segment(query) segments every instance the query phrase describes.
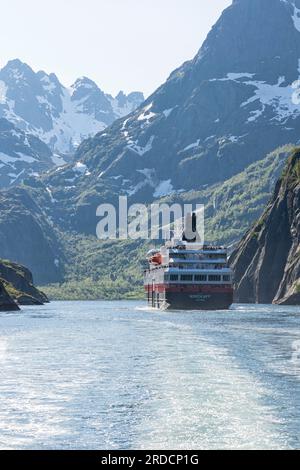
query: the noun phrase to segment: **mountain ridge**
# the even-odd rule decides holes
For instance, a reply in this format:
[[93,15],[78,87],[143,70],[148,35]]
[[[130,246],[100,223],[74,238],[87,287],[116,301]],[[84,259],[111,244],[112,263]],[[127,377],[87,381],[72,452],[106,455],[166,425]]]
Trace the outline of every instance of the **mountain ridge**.
[[0,71],[0,117],[6,118],[22,130],[35,135],[43,141],[55,152],[62,154],[72,154],[82,140],[104,129],[115,120],[133,111],[144,99],[143,93],[135,92],[126,95],[121,91],[115,99],[110,95],[106,94],[98,87],[96,83],[86,77],[81,77],[69,88],[62,85],[54,73],[47,74],[43,71],[34,72],[31,67],[17,59],[9,61]]
[[[300,32],[293,23],[292,4],[276,0],[272,0],[272,12],[270,16],[270,0],[245,0],[236,2],[224,12],[210,33],[196,57],[173,72],[167,81],[134,112],[125,119],[118,121],[107,130],[86,141],[79,147],[75,158],[86,164],[89,170],[94,172],[94,180],[120,177],[120,182],[124,183],[124,193],[131,194],[134,189],[137,196],[148,191],[148,199],[153,198],[153,187],[169,180],[173,190],[189,190],[229,178],[274,149],[288,142],[298,143],[299,137],[296,129],[300,120],[300,109],[298,103],[293,102],[294,90],[291,85],[299,79]],[[152,181],[142,173],[149,169],[153,174]],[[242,147],[244,156],[243,160],[239,158]],[[276,29],[276,39],[270,39]],[[254,52],[249,52],[250,42]],[[293,51],[285,54],[286,49]]]
[[[43,182],[56,194],[57,206],[66,212],[69,226],[78,232],[93,233],[96,225],[96,209],[105,194],[108,202],[114,203],[119,195],[127,195],[132,202],[150,202],[167,194],[200,189],[229,179],[277,148],[289,143],[295,145],[299,142],[300,106],[295,100],[293,84],[299,79],[300,41],[300,27],[294,18],[297,7],[292,3],[279,0],[241,0],[234,3],[224,11],[194,59],[185,63],[170,75],[169,79],[130,115],[113,123],[109,128],[86,140],[80,145],[75,155],[77,163],[62,168],[43,177]],[[77,172],[76,165],[80,165],[82,172]]]

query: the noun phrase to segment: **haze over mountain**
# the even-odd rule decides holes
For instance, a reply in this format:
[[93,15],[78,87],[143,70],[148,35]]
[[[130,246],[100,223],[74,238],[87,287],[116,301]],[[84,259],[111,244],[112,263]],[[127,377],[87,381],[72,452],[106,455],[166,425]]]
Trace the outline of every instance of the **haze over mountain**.
[[[163,197],[189,199],[198,194],[202,199],[196,201],[208,204],[208,223],[217,240],[235,241],[259,214],[271,193],[288,153],[286,149],[267,156],[272,150],[287,144],[295,145],[299,141],[300,108],[294,83],[300,78],[300,1],[266,0],[235,0],[212,29],[196,57],[173,72],[167,81],[145,102],[129,115],[115,122],[108,128],[82,143],[76,153],[74,162],[45,174],[40,178],[31,177],[25,180],[25,187],[16,194],[2,193],[2,207],[6,208],[0,221],[0,232],[6,247],[5,258],[19,250],[10,240],[9,234],[12,229],[9,207],[19,201],[25,233],[29,233],[29,222],[32,211],[35,226],[44,225],[34,240],[25,239],[26,262],[22,257],[16,260],[28,265],[46,283],[48,273],[37,264],[36,247],[43,243],[45,258],[51,260],[51,282],[57,276],[63,277],[66,251],[60,242],[77,243],[84,263],[94,256],[95,248],[89,237],[82,244],[76,237],[94,236],[97,223],[96,208],[101,202],[116,202],[119,195],[128,195],[132,202],[149,202]],[[235,230],[225,234],[224,229],[228,224],[220,212],[227,207],[227,216]],[[94,247],[86,257],[84,249],[87,245]],[[245,208],[238,205],[241,199],[245,202]],[[252,179],[251,184],[246,180],[249,175]],[[42,242],[46,233],[47,243]],[[59,251],[57,257],[53,247]],[[91,270],[95,268],[91,260]]]

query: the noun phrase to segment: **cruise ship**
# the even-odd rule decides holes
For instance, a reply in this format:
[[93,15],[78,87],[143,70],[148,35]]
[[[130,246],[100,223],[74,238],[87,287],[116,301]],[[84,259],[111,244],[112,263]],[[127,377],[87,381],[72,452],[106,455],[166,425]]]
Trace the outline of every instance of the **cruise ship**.
[[[147,260],[149,267],[144,274],[144,284],[149,306],[153,308],[164,310],[228,310],[233,302],[233,273],[228,264],[227,249],[221,246],[203,245],[196,236],[190,239],[183,230],[181,239],[174,238],[159,249],[148,251]],[[193,213],[193,233],[195,233],[196,215]]]

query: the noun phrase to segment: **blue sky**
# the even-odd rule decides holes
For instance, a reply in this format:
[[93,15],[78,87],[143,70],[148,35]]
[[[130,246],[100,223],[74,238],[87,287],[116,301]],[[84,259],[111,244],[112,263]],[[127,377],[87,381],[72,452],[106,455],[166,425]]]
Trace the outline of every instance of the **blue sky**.
[[137,90],[143,91],[148,95],[164,82],[172,70],[195,55],[211,27],[225,7],[231,4],[231,0],[37,0],[7,0],[1,6],[1,17],[0,40],[1,47],[0,62],[1,67],[10,59],[19,58],[32,66],[34,70],[43,70],[56,73],[63,84],[69,86],[77,78],[84,75],[96,81],[101,88],[107,92],[114,94],[122,89],[126,92]]

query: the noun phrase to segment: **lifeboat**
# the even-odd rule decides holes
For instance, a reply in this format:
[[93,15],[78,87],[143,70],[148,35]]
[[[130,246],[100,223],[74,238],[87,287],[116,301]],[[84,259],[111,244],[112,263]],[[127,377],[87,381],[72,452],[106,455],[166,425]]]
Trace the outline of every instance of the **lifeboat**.
[[150,264],[155,265],[162,265],[162,257],[161,253],[157,253],[151,257],[150,260]]

